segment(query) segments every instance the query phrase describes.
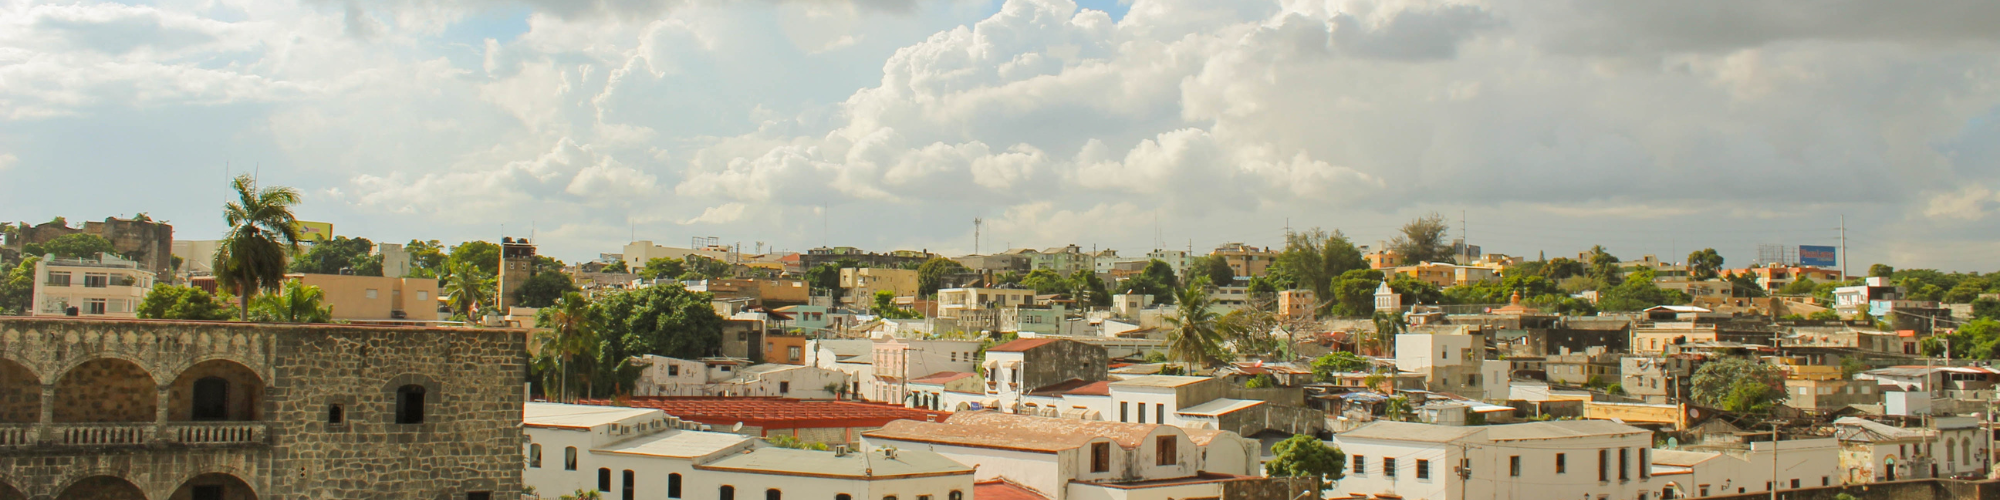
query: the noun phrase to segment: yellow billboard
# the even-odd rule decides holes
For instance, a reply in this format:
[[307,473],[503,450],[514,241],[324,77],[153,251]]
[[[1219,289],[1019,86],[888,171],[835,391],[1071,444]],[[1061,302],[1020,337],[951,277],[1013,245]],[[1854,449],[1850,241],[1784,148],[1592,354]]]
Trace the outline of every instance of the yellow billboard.
[[321,242],[333,239],[333,226],[331,223],[302,221],[295,221],[295,227],[298,229],[301,241],[316,242]]

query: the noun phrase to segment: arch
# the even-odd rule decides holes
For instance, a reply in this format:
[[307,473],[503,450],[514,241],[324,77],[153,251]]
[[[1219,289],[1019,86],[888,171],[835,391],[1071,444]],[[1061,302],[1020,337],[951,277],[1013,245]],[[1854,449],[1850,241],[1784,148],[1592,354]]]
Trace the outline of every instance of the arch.
[[835,496],[835,500],[853,500],[852,495],[845,493],[840,493]]
[[[169,381],[160,378],[159,374],[153,372],[150,367],[155,366],[152,362],[122,353],[114,352],[102,352],[82,355],[64,362],[56,369],[48,373],[61,374],[58,378],[71,372],[84,365],[105,360],[121,360],[141,368],[153,381],[156,386],[165,384]],[[47,377],[47,373],[42,376]]]
[[146,494],[140,488],[130,482],[118,477],[106,475],[94,475],[72,482],[62,489],[56,500],[147,500]]
[[153,375],[135,363],[121,358],[97,358],[77,365],[66,372],[56,384],[53,421],[69,423],[120,422],[152,422],[157,418],[158,388]]
[[168,420],[173,421],[254,421],[259,419],[266,387],[264,379],[247,366],[230,359],[212,359],[191,365],[179,373],[169,388]]
[[0,500],[26,500],[28,497],[21,491],[13,487],[5,481],[0,481]]
[[597,491],[606,492],[612,491],[611,487],[611,469],[607,468],[599,468],[597,472]]
[[543,447],[541,443],[531,443],[528,455],[528,468],[542,468]]
[[1962,464],[1972,465],[1974,457],[1972,447],[1972,443],[1969,437],[1961,437],[1960,443]]
[[956,412],[970,411],[970,403],[961,401],[954,407]]
[[782,491],[776,488],[770,488],[766,490],[764,498],[766,500],[782,500]]
[[238,477],[227,473],[212,472],[198,475],[182,483],[167,500],[257,500],[258,496],[252,487]]
[[0,359],[0,423],[34,423],[39,421],[41,408],[41,390],[42,382],[37,374],[27,366],[12,360]]
[[735,488],[730,485],[721,485],[718,490],[718,500],[735,500]]
[[[417,374],[403,374],[389,379],[381,388],[386,406],[392,413],[390,423],[424,423],[431,419],[418,417],[415,422],[405,422],[406,398],[411,397],[411,386],[421,387],[421,408],[415,408],[420,412],[432,408],[440,407],[444,400],[444,393],[436,380],[428,376]],[[427,415],[411,415],[409,416],[427,417]]]

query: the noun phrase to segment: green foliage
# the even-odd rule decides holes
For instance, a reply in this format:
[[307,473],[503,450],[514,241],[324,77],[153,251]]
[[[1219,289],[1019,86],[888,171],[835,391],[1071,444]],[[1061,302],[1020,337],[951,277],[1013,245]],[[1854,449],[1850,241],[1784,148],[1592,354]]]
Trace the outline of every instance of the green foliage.
[[277,293],[268,293],[259,295],[251,300],[248,317],[251,321],[283,323],[328,323],[332,321],[332,308],[323,304],[324,294],[320,287],[307,285],[297,280],[288,280],[279,287]]
[[1690,380],[1694,404],[1729,410],[1754,412],[1766,410],[1788,398],[1783,386],[1783,376],[1776,368],[1749,359],[1738,357],[1727,357],[1702,364]]
[[1538,275],[1509,275],[1496,282],[1473,283],[1451,287],[1443,290],[1444,302],[1458,304],[1490,304],[1507,303],[1515,292],[1520,292],[1524,301],[1531,301],[1545,296],[1552,295],[1567,298],[1567,294],[1558,288],[1556,282]]
[[437,277],[445,273],[446,263],[449,258],[439,240],[412,240],[405,245],[405,249],[410,255],[410,270],[407,277]]
[[448,268],[461,264],[469,264],[476,267],[480,271],[488,275],[497,275],[499,271],[500,249],[499,245],[489,242],[474,240],[455,246],[450,250]]
[[491,305],[493,296],[496,290],[494,276],[473,263],[458,261],[454,259],[447,270],[447,274],[441,276],[442,284],[441,292],[447,299],[450,306],[456,313],[470,317],[483,306]]
[[17,315],[26,315],[30,312],[35,275],[35,267],[42,259],[38,256],[29,256],[10,266],[0,262],[0,314]]
[[235,311],[223,300],[201,288],[182,286],[174,286],[161,283],[155,285],[145,296],[136,308],[137,317],[151,319],[203,320],[229,320],[235,318]]
[[1310,435],[1298,434],[1279,442],[1272,447],[1274,458],[1265,464],[1267,475],[1274,477],[1312,477],[1318,480],[1319,489],[1326,489],[1328,481],[1342,479],[1346,468],[1346,455],[1338,448],[1329,446]]
[[808,450],[828,451],[829,447],[825,443],[817,442],[805,442],[793,436],[779,435],[764,438],[774,447]]
[[1448,227],[1441,214],[1433,212],[1418,218],[1404,225],[1393,241],[1389,243],[1389,248],[1399,255],[1406,263],[1439,262],[1455,261],[1451,248],[1445,237],[1448,231]]
[[[1843,492],[1835,495],[1834,500],[1860,500],[1859,498],[1853,495],[1848,493]],[[1876,264],[1879,266],[1881,264]]]
[[1947,343],[1950,347],[1951,357],[1959,359],[1993,359],[2000,358],[2000,320],[1989,318],[1978,318],[1960,325],[1956,331],[1948,335],[1928,337],[1920,343],[1926,355],[1935,356],[1942,354]]
[[698,255],[688,255],[683,261],[686,270],[678,279],[685,280],[723,279],[732,277],[734,273],[733,266],[723,261]]
[[1839,365],[1843,378],[1851,379],[1857,374],[1867,370],[1869,366],[1857,358],[1849,356],[1841,359]]
[[1277,381],[1269,373],[1263,373],[1255,376],[1245,382],[1244,387],[1251,389],[1270,388],[1278,386]]
[[1635,311],[1661,305],[1685,304],[1691,300],[1684,292],[1660,288],[1652,283],[1652,270],[1642,270],[1632,273],[1631,277],[1622,284],[1600,291],[1598,307],[1610,311]]
[[[647,279],[677,279],[686,273],[687,269],[683,260],[666,257],[649,259],[645,264],[636,274]],[[837,274],[834,279],[836,284],[838,279]]]
[[[1286,233],[1286,246],[1275,258],[1272,267],[1277,273],[1292,278],[1294,287],[1311,290],[1322,300],[1336,297],[1340,281],[1354,270],[1365,270],[1369,267],[1358,249],[1338,230],[1330,232],[1316,228],[1303,232]],[[1372,311],[1372,298],[1369,298],[1370,307],[1364,311],[1349,309],[1337,313],[1331,304],[1315,312],[1365,316]],[[1376,281],[1381,281],[1378,271]]]
[[1176,313],[1165,318],[1169,326],[1168,337],[1168,356],[1178,362],[1201,367],[1215,366],[1223,363],[1221,343],[1222,339],[1216,327],[1218,316],[1211,308],[1211,301],[1206,290],[1207,282],[1206,278],[1197,278],[1174,292],[1177,304]]
[[1207,277],[1211,282],[1220,286],[1227,286],[1234,282],[1235,278],[1234,270],[1230,268],[1225,258],[1217,256],[1204,256],[1194,260],[1190,268],[1187,272],[1190,277]]
[[828,263],[815,266],[807,270],[803,280],[813,289],[828,291],[837,303],[844,290],[840,287],[840,268],[833,264]]
[[1619,258],[1608,253],[1606,249],[1599,244],[1590,249],[1588,258],[1586,275],[1610,286],[1615,286],[1623,282],[1623,278]]
[[[1161,260],[1153,259],[1140,274],[1127,279],[1120,284],[1120,293],[1152,295],[1156,303],[1167,305],[1175,304],[1179,287],[1177,279],[1171,266]],[[1027,284],[1024,278],[1023,285]]]
[[596,302],[598,314],[605,319],[605,339],[616,356],[608,359],[622,359],[643,354],[650,354],[685,359],[696,359],[720,352],[722,319],[710,305],[711,295],[689,291],[678,285],[658,285],[606,296]]
[[958,262],[943,257],[935,257],[925,261],[917,269],[918,273],[919,295],[927,297],[935,293],[940,288],[945,277],[956,274],[970,273],[971,270]]
[[1021,285],[1030,288],[1038,294],[1058,294],[1068,292],[1073,286],[1067,278],[1049,269],[1035,269],[1021,280]]
[[536,324],[536,341],[540,348],[535,351],[530,367],[530,380],[537,382],[544,396],[562,402],[572,401],[576,396],[592,396],[591,389],[597,387],[616,387],[615,381],[596,381],[592,375],[602,373],[594,368],[601,363],[601,355],[604,345],[600,338],[602,319],[593,305],[579,293],[564,294],[555,304],[537,311]]
[[570,494],[560,495],[559,500],[603,500],[600,491],[580,489]]
[[1393,355],[1395,336],[1406,331],[1408,324],[1402,312],[1377,311],[1372,317],[1374,332],[1366,342],[1378,346],[1380,354]]
[[873,306],[872,311],[877,315],[889,319],[921,319],[921,314],[906,308],[897,307],[894,303],[896,297],[893,291],[887,290],[877,290],[873,296]]
[[537,308],[548,307],[567,294],[580,291],[568,274],[557,271],[545,271],[536,272],[515,289],[512,299],[522,307]]
[[1839,313],[1831,309],[1825,309],[1827,310],[1817,311],[1805,318],[1809,320],[1824,321],[1836,321],[1840,320]]
[[1977,318],[2000,319],[2000,301],[1993,298],[1981,298],[1976,300],[1972,301],[1972,317]]
[[260,290],[278,287],[284,278],[287,257],[297,253],[301,236],[291,209],[301,201],[298,190],[280,186],[259,189],[250,175],[240,175],[231,181],[237,200],[226,203],[223,216],[228,229],[218,246],[212,267],[220,290],[239,296],[239,306],[247,318],[248,300]]
[[1605,392],[1612,395],[1625,395],[1625,392],[1622,387],[1622,383],[1611,383],[1604,387]]
[[1320,296],[1332,298],[1330,310],[1332,314],[1348,317],[1364,317],[1374,314],[1374,293],[1382,282],[1384,276],[1381,271],[1370,269],[1353,269],[1345,272],[1332,280],[1331,295]]
[[1271,279],[1264,277],[1253,277],[1249,282],[1246,292],[1252,304],[1269,309],[1275,308],[1275,302],[1276,294],[1280,291]]
[[1754,276],[1747,273],[1733,274],[1725,277],[1726,281],[1730,282],[1734,294],[1739,297],[1752,298],[1759,298],[1767,296],[1765,289],[1758,285]]
[[1868,272],[1868,277],[1891,277],[1895,275],[1895,270],[1892,266],[1885,264],[1878,263],[1870,266]]
[[630,270],[626,262],[621,259],[608,264],[599,271],[605,273],[630,273]]
[[1336,373],[1374,372],[1375,368],[1372,362],[1368,359],[1350,352],[1342,351],[1338,351],[1316,358],[1311,365],[1316,380],[1322,382],[1333,382]]
[[1688,264],[1690,268],[1692,278],[1696,280],[1709,280],[1717,277],[1724,264],[1724,259],[1714,248],[1707,248],[1692,253],[1688,256]]
[[375,246],[373,242],[365,238],[350,238],[343,236],[336,236],[332,239],[313,243],[306,252],[290,263],[289,271],[295,273],[322,274],[343,274],[342,270],[351,270],[354,275],[367,276],[381,276],[383,272],[383,260],[381,256],[373,254]]
[[1549,280],[1557,282],[1570,278],[1586,274],[1587,270],[1585,263],[1564,257],[1559,257],[1547,261],[1535,270],[1537,274]]
[[1790,295],[1794,296],[1803,295],[1811,295],[1819,285],[1808,277],[1801,277],[1796,280],[1789,283],[1779,289],[1777,293],[1781,295]]
[[1986,280],[1981,278],[1969,278],[1961,281],[1946,292],[1941,299],[1944,303],[1961,304],[1970,303],[1978,299],[1980,294],[1986,291]]
[[1389,398],[1384,402],[1383,409],[1383,417],[1388,420],[1395,421],[1409,421],[1414,415],[1414,407],[1409,399],[1405,396],[1395,396]]
[[75,233],[58,237],[40,244],[28,244],[23,247],[24,253],[35,256],[53,255],[63,259],[96,258],[101,253],[116,253],[113,244],[101,236],[85,233]]

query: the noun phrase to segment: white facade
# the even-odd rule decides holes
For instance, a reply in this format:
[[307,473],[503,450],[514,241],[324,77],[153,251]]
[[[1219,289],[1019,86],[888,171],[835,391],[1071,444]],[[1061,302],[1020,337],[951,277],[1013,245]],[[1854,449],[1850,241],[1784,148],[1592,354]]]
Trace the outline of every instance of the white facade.
[[[1171,426],[1124,424],[1026,416],[985,411],[958,413],[945,422],[898,421],[864,435],[866,447],[893,446],[900,449],[932,451],[977,469],[978,480],[1006,478],[1053,500],[1100,500],[1117,497],[1127,500],[1161,500],[1220,496],[1220,483],[1213,481],[1191,481],[1204,471],[1243,475],[1255,474],[1256,444],[1226,431],[1187,431]],[[1103,483],[1131,483],[1145,480],[1149,485],[1108,492]]]
[[1471,335],[1453,335],[1409,334],[1396,335],[1396,367],[1399,371],[1424,373],[1436,367],[1471,366],[1476,360],[1483,359],[1482,346],[1474,344],[1482,339]]
[[155,274],[144,270],[135,262],[123,259],[108,253],[101,253],[98,258],[89,260],[44,258],[36,263],[33,295],[29,310],[30,316],[65,316],[68,308],[75,307],[81,317],[137,318],[136,307],[153,285]]
[[637,359],[645,364],[632,392],[638,396],[773,396],[806,399],[833,399],[835,395],[828,387],[852,387],[856,380],[846,371],[818,367],[783,364],[762,364],[743,366],[735,360],[720,359],[686,360],[645,354]]
[[767,447],[762,440],[733,434],[689,430],[687,425],[656,410],[536,403],[528,403],[523,415],[529,441],[523,453],[527,461],[522,481],[545,499],[580,491],[598,491],[605,499],[664,500],[718,499],[723,500],[805,499],[820,500],[901,498],[947,500],[971,500],[973,470],[934,453],[907,451],[832,452]]
[[1682,498],[1751,493],[1771,491],[1774,470],[1777,478],[1776,488],[1780,491],[1842,485],[1838,441],[1830,438],[1780,441],[1774,447],[1771,441],[1751,442],[1748,450],[1738,449],[1726,452],[1661,450],[1654,450],[1654,482],[1662,491],[1673,490]]
[[638,362],[645,365],[638,380],[634,384],[633,394],[639,396],[711,396],[709,388],[710,381],[708,364],[698,361],[687,360],[647,354],[638,357]]
[[736,377],[716,383],[716,395],[729,396],[773,396],[806,399],[834,399],[839,388],[849,385],[852,381],[845,372],[812,366],[805,366],[782,364],[759,364],[739,370]]
[[[641,240],[629,243],[623,247],[622,257],[630,270],[634,272],[644,267],[647,261],[656,258],[668,258],[685,260],[689,255],[697,255],[726,262],[730,262],[728,253],[719,251],[679,248],[654,245],[652,241]],[[671,280],[677,277],[666,277]]]
[[1583,420],[1466,427],[1380,421],[1335,436],[1335,443],[1348,455],[1349,469],[1334,493],[1394,494],[1410,500],[1443,500],[1482,499],[1529,500],[1592,498],[1629,499],[1656,499],[1662,490],[1650,468],[1651,431],[1615,423]]

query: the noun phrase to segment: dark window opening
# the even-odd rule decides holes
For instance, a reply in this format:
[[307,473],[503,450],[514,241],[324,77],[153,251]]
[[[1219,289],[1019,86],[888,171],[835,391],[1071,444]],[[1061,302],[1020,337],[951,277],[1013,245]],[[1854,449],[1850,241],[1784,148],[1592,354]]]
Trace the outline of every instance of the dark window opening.
[[1108,472],[1110,468],[1109,460],[1110,462],[1109,443],[1093,443],[1091,447],[1091,472],[1096,473]]
[[962,491],[957,490],[953,490],[948,493],[947,500],[964,500]]
[[424,387],[415,384],[402,386],[396,390],[396,424],[420,424],[424,422],[425,414],[426,392]]
[[782,494],[780,490],[775,488],[771,488],[766,490],[765,496],[765,500],[782,500]]
[[634,500],[635,474],[633,470],[624,470],[622,473],[622,483],[621,498],[624,500]]
[[327,417],[327,424],[343,424],[345,419],[344,408],[339,404],[333,404],[328,406]]
[[198,421],[217,421],[228,419],[227,408],[229,385],[227,380],[217,377],[205,377],[194,381],[193,389],[192,419]]
[[682,497],[682,476],[677,473],[671,473],[668,478],[668,486],[667,497],[677,499]]
[[1416,479],[1430,479],[1430,460],[1418,459],[1416,462]]
[[492,492],[467,492],[467,500],[491,500],[492,496]]
[[734,500],[735,490],[733,486],[724,485],[719,488],[719,500]]
[[565,470],[572,471],[578,470],[578,457],[577,448],[573,447],[566,447],[565,449],[564,466]]
[[531,468],[538,468],[542,467],[542,445],[538,443],[531,443],[528,461],[528,466]]
[[846,493],[836,494],[835,500],[852,500],[852,496]]
[[607,468],[600,468],[597,472],[597,489],[601,492],[607,492],[611,491],[611,470]]
[[1555,454],[1555,472],[1558,474],[1566,474],[1566,454],[1562,453]]
[[202,485],[191,487],[191,500],[224,500],[224,487],[220,485]]
[[1598,480],[1602,482],[1608,481],[1608,450],[1600,449],[1597,462]]
[[1158,436],[1156,443],[1156,465],[1163,466],[1175,465],[1177,462],[1177,439],[1173,436]]
[[1517,455],[1515,456],[1510,456],[1509,462],[1510,477],[1520,477],[1522,472],[1521,469],[1521,457]]
[[1382,467],[1384,476],[1393,478],[1397,476],[1396,459],[1386,457],[1382,459]]

